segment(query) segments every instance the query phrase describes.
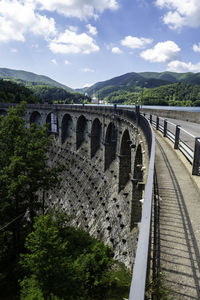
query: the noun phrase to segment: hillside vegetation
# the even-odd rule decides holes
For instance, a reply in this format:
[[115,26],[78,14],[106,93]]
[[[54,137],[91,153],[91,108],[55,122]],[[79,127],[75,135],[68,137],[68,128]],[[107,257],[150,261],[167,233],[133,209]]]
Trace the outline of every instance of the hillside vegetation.
[[62,88],[46,85],[18,80],[11,81],[7,79],[2,79],[4,80],[0,80],[0,102],[13,103],[18,103],[22,101],[26,101],[28,103],[61,103],[65,104],[82,103],[90,103],[91,101],[90,97],[86,96],[82,94],[73,92],[69,92]]
[[13,81],[17,83],[19,83],[23,81],[25,82],[23,83],[29,82],[33,84],[37,84],[48,85],[65,89],[67,91],[72,91],[74,90],[46,76],[40,75],[38,75],[34,73],[21,70],[16,70],[5,68],[0,68],[0,78],[4,79],[8,79]]
[[157,105],[198,105],[199,101],[200,73],[184,73],[164,72],[160,73],[154,72],[146,72],[136,73],[132,72],[113,78],[109,80],[97,83],[83,91],[90,95],[94,95],[101,99],[103,99],[110,103],[129,103],[133,104],[142,101],[146,104]]
[[[188,83],[182,82],[172,84],[163,86],[157,88],[149,89],[145,89],[140,92],[140,94],[134,94],[136,93],[129,94],[125,93],[125,104],[131,104],[138,102],[145,105],[149,105],[184,106],[200,106],[200,85],[193,85]],[[112,99],[111,95],[108,99],[114,100],[114,96]],[[121,97],[122,99],[122,94]]]
[[25,87],[21,85],[7,81],[0,80],[0,102],[7,103],[20,103],[21,101],[25,101],[28,103],[36,103],[40,102],[40,100],[32,91]]

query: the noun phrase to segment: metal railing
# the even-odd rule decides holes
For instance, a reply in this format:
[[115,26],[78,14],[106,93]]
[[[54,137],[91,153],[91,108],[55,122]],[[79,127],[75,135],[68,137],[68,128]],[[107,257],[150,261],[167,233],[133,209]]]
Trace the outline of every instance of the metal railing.
[[[154,175],[155,148],[155,139],[153,131],[149,123],[149,134],[151,134],[151,147],[149,164],[149,168],[147,182],[145,189],[144,206],[143,206],[141,223],[135,260],[131,285],[129,297],[129,300],[144,300],[145,298],[146,284],[147,278],[149,271],[150,249],[151,230],[152,202],[153,187]],[[147,124],[145,119],[140,116],[140,126],[142,122]]]
[[200,176],[200,137],[196,137],[180,126],[168,121],[168,120],[157,116],[149,115],[149,120],[152,125],[158,130],[163,133],[163,136],[169,138],[167,139],[171,140],[174,145],[174,149],[179,149],[189,162],[191,163],[192,167],[192,175],[195,175]]

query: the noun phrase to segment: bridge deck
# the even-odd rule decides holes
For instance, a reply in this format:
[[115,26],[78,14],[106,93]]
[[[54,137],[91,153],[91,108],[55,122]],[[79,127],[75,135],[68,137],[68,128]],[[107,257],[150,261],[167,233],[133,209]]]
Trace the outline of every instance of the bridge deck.
[[158,196],[160,208],[159,234],[160,248],[160,262],[162,270],[165,272],[167,285],[172,291],[172,300],[200,299],[200,215],[200,193],[183,164],[178,158],[176,153],[160,134],[156,133],[156,169],[158,185]]

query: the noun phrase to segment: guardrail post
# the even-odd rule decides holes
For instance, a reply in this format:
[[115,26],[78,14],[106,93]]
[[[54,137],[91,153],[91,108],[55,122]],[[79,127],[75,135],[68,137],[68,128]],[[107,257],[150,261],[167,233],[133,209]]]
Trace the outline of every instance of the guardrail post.
[[167,135],[167,121],[165,118],[164,122],[164,126],[163,137],[166,137]]
[[159,130],[159,117],[157,115],[156,120],[156,130]]
[[194,155],[193,164],[192,175],[196,175],[200,176],[200,138],[198,137],[196,138],[195,139],[195,144]]
[[179,144],[180,130],[180,125],[176,125],[175,140],[174,145],[174,149],[178,149]]
[[150,113],[150,124],[152,124],[152,115]]

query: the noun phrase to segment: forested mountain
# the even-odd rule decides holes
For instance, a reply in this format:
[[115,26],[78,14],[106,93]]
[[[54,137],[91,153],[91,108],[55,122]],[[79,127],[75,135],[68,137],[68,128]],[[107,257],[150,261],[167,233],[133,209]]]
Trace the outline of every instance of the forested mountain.
[[173,84],[167,85],[152,89],[145,89],[142,96],[143,98],[143,103],[149,105],[154,105],[158,104],[162,105],[191,106],[199,106],[200,104],[200,85],[195,85],[185,82],[179,82]]
[[157,78],[153,78],[153,77],[148,79],[144,77],[138,73],[129,73],[122,75],[111,79],[106,81],[100,82],[97,83],[85,90],[90,97],[91,95],[95,94],[99,96],[99,98],[103,98],[109,95],[110,93],[118,91],[124,89],[122,90],[133,91],[131,92],[138,90],[138,88],[145,87],[149,88],[153,87],[157,87],[165,84],[169,84],[171,82],[169,81]]
[[70,92],[67,91],[61,88],[45,85],[34,85],[32,86],[27,86],[36,96],[37,98],[41,99],[42,102],[55,103],[71,104],[76,103],[74,104],[83,103],[89,103],[91,102],[91,98],[80,93]]
[[156,88],[148,89],[143,89],[138,93],[133,92],[121,91],[117,93],[113,93],[106,97],[106,101],[113,103],[113,102],[129,104],[133,104],[137,103],[145,105],[154,105],[177,106],[200,106],[200,85],[194,85],[189,83],[181,82],[171,84],[162,86]]
[[37,83],[33,84],[30,82],[26,82],[21,80],[17,80],[13,82],[7,79],[2,79],[0,82],[0,102],[13,103],[18,103],[22,101],[26,101],[28,103],[39,103],[37,102],[44,103],[44,102],[51,103],[61,103],[65,104],[82,103],[90,103],[91,101],[90,97],[84,95],[80,93],[69,92],[62,88],[46,85],[37,84]]
[[48,85],[61,88],[67,91],[72,91],[74,90],[46,76],[40,75],[38,75],[34,73],[21,70],[16,70],[5,68],[0,68],[0,78],[4,79],[8,79],[12,81],[16,81],[17,82],[18,80],[26,82],[28,82],[33,85],[35,84],[39,84]]
[[114,96],[118,97],[116,101],[119,102],[123,102],[122,96],[124,95],[126,99],[127,93],[130,97],[130,94],[134,93],[134,95],[139,93],[144,89],[148,89],[157,88],[161,86],[182,82],[194,85],[200,85],[200,73],[195,74],[190,72],[185,73],[165,72],[160,73],[156,72],[145,72],[137,73],[131,72],[133,73],[128,73],[111,79],[103,82],[99,82],[88,88],[83,90],[90,96],[95,95],[99,97],[100,99],[104,99],[108,101],[112,98],[111,102]]
[[19,85],[15,83],[7,81],[0,80],[0,102],[9,103],[20,103],[21,101],[25,101],[28,103],[36,103],[41,102],[39,98],[29,89],[23,86],[24,85]]

